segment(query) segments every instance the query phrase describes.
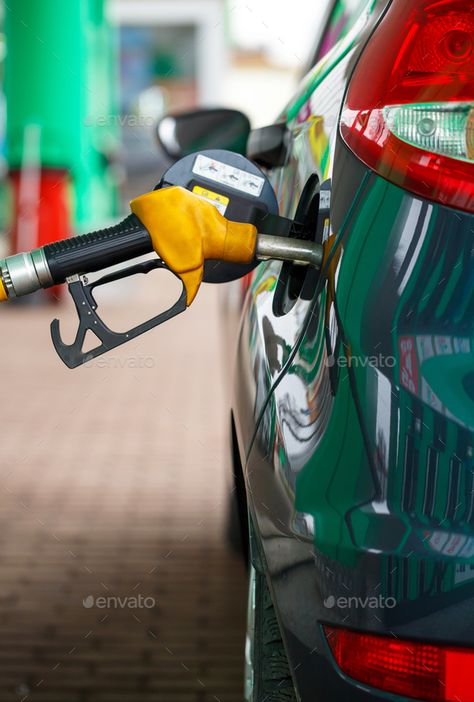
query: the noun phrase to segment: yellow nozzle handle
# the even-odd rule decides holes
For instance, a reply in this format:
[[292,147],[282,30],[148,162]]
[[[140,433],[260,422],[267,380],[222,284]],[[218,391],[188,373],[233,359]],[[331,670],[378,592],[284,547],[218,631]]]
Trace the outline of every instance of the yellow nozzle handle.
[[188,306],[193,302],[202,281],[204,261],[209,259],[240,263],[250,263],[254,258],[257,236],[257,230],[254,225],[228,221],[213,205],[182,187],[174,186],[150,192],[131,201],[130,206],[133,213],[138,217],[149,233],[155,250],[172,271],[180,277],[186,290]]

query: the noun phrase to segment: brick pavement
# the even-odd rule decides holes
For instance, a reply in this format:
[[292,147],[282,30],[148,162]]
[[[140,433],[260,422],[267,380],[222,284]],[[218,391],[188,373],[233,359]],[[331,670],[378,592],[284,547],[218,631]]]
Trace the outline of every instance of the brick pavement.
[[[56,356],[49,339],[49,321],[56,313],[72,327],[73,312],[65,307],[4,306],[0,311],[2,347],[2,383],[0,489],[0,702],[144,702],[241,702],[245,576],[240,560],[230,553],[223,536],[228,495],[226,427],[227,417],[217,311],[217,288],[205,287],[194,307],[181,317],[85,367],[69,372]],[[116,322],[138,308],[145,318],[157,312],[147,280],[138,297],[111,296],[106,307],[110,319]],[[154,602],[152,607],[136,607],[138,595]]]

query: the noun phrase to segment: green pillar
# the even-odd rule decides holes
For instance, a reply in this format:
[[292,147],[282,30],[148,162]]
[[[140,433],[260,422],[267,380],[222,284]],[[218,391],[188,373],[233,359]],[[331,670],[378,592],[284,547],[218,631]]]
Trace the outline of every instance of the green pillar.
[[[110,78],[111,53],[113,48],[112,31],[107,25],[104,15],[104,0],[10,0],[5,6],[5,29],[7,48],[5,67],[5,91],[7,106],[7,160],[10,168],[19,168],[24,161],[39,156],[41,168],[64,168],[70,171],[73,197],[74,224],[81,228],[112,215],[115,203],[114,185],[109,176],[108,159],[117,144],[117,128],[113,119],[114,85]],[[32,132],[37,142],[36,155],[25,153]]]

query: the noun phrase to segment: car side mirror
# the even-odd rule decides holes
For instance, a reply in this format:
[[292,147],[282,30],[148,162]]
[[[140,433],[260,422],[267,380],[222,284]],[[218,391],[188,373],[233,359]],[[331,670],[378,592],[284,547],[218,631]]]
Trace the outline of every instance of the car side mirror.
[[224,149],[245,155],[250,129],[250,122],[244,114],[236,110],[221,108],[203,109],[175,114],[168,114],[159,121],[156,132],[159,145],[163,152],[174,161],[192,153],[212,149]]
[[285,122],[281,122],[264,127],[252,130],[247,143],[247,157],[260,166],[268,169],[276,167],[284,166],[286,163],[290,146],[291,134]]

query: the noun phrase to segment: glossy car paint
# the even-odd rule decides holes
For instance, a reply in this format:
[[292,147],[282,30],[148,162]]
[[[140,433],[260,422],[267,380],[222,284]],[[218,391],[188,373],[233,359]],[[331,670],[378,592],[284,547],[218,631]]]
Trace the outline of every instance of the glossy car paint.
[[271,174],[283,215],[293,216],[305,185],[315,172],[321,182],[332,181],[331,221],[324,226],[326,253],[323,276],[309,273],[301,292],[284,315],[275,303],[282,267],[278,262],[263,263],[254,273],[245,305],[239,337],[233,408],[237,444],[246,481],[248,507],[260,544],[296,687],[301,700],[384,699],[388,696],[348,679],[336,669],[320,626],[323,622],[418,640],[474,645],[474,470],[473,447],[474,407],[474,269],[472,255],[474,217],[412,196],[366,169],[338,137],[338,117],[352,66],[388,3],[370,3],[352,31],[314,71],[286,112],[293,142],[287,165]]

